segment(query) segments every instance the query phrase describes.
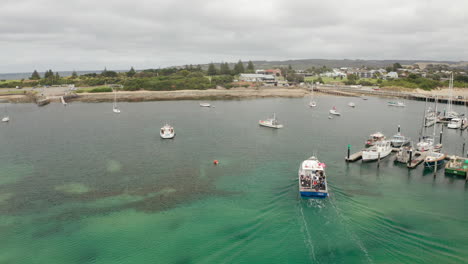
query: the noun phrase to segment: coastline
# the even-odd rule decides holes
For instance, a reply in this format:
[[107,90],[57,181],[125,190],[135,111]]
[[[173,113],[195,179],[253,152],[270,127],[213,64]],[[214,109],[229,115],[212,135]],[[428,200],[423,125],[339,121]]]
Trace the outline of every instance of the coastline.
[[[308,90],[300,88],[282,89],[284,88],[258,89],[236,89],[219,89],[197,90],[158,91],[120,91],[116,93],[118,101],[134,102],[147,101],[187,100],[226,100],[245,99],[275,97],[299,98],[309,94]],[[79,93],[76,98],[72,98],[68,101],[93,102],[109,102],[114,100],[114,93]]]

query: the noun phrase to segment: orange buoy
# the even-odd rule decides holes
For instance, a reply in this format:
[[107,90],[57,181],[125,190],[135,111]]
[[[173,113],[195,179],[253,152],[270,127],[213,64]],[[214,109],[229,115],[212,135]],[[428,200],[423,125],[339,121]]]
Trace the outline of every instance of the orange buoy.
[[218,165],[219,161],[218,160],[214,160],[213,163],[214,165]]

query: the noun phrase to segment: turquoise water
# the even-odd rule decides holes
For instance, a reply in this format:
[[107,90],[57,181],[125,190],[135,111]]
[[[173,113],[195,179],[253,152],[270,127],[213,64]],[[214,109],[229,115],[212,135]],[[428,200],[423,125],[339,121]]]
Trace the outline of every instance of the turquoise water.
[[[378,169],[376,163],[345,163],[346,147],[351,143],[353,152],[359,150],[369,134],[380,130],[390,137],[400,123],[403,134],[418,138],[424,102],[408,101],[404,109],[387,107],[385,99],[371,98],[367,101],[340,97],[319,96],[317,100],[319,106],[312,110],[307,107],[308,99],[270,99],[235,101],[212,101],[216,108],[200,108],[197,101],[120,103],[121,115],[113,114],[109,103],[90,104],[73,103],[66,107],[55,103],[42,108],[27,104],[9,105],[11,122],[0,126],[0,263],[351,263],[463,263],[468,257],[468,186],[463,179],[444,175],[441,169],[436,176],[420,167],[414,170],[393,163],[393,158],[383,159]],[[331,197],[323,200],[301,199],[298,195],[297,172],[300,162],[315,153],[326,165]],[[444,129],[444,151],[460,155],[466,132]],[[259,127],[257,121],[268,116],[274,111],[286,127],[278,130]],[[166,121],[174,125],[177,135],[174,140],[160,140],[159,129]],[[335,104],[342,113],[341,117],[328,120],[328,111]],[[356,110],[345,106],[351,99],[357,104]],[[214,159],[221,161],[217,167],[211,163]]]

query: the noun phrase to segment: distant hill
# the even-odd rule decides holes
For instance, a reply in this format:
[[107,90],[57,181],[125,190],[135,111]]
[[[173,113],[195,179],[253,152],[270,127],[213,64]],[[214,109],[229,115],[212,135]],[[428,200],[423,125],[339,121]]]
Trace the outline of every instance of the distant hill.
[[[429,64],[443,64],[454,67],[466,68],[468,71],[468,62],[460,61],[457,62],[453,61],[442,61],[420,60],[351,60],[347,59],[339,60],[315,59],[299,59],[297,60],[271,61],[252,61],[254,64],[256,69],[264,69],[280,67],[288,67],[289,64],[296,70],[304,70],[313,67],[321,67],[325,66],[330,68],[349,67],[360,67],[365,66],[371,68],[384,68],[398,62],[403,65],[409,65],[418,64],[421,68],[425,68]],[[233,68],[236,62],[228,62],[231,69]],[[206,70],[209,64],[201,64],[202,68]],[[214,63],[216,67],[220,67],[219,63]],[[246,64],[248,61],[242,61]]]
[[283,67],[288,67],[289,64],[295,69],[304,70],[313,66],[316,67],[320,67],[324,66],[332,68],[347,67],[360,67],[364,66],[374,68],[384,68],[397,62],[403,65],[424,64],[422,65],[435,64],[444,64],[448,65],[452,67],[468,67],[468,62],[441,61],[419,60],[350,60],[346,59],[340,60],[312,59],[302,59],[300,60],[272,61],[254,61],[255,68],[260,69],[264,68]]

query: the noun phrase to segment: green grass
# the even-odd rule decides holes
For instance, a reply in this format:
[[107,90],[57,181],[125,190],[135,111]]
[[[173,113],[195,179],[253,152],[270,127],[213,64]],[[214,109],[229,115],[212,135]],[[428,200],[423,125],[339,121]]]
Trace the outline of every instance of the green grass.
[[[76,91],[76,93],[86,93],[101,92],[112,92],[112,88],[111,88],[107,86],[93,86],[91,87],[87,87],[81,88]],[[110,91],[109,90],[110,88]]]

